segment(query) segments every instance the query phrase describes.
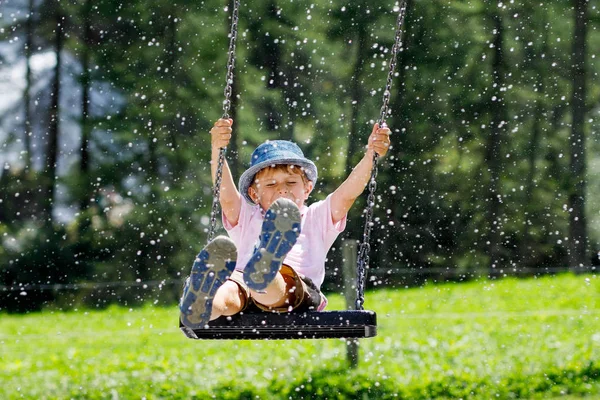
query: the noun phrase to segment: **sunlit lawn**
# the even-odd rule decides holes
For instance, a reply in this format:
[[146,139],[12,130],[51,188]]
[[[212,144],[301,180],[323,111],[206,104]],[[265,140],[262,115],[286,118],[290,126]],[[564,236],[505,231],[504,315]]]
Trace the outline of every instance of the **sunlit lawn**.
[[[368,292],[366,306],[378,312],[379,332],[377,338],[361,340],[361,361],[358,371],[347,371],[345,342],[341,340],[289,341],[196,341],[188,339],[177,329],[177,307],[131,309],[113,308],[103,311],[46,312],[23,316],[0,314],[0,398],[184,398],[208,396],[238,398],[242,395],[277,398],[310,390],[301,384],[312,381],[339,386],[341,392],[352,393],[357,383],[367,387],[367,397],[403,396],[410,398],[455,397],[492,398],[549,398],[567,394],[576,397],[587,395],[600,396],[600,278],[594,275],[564,275],[537,279],[486,281]],[[330,309],[342,308],[342,298],[331,294]]]

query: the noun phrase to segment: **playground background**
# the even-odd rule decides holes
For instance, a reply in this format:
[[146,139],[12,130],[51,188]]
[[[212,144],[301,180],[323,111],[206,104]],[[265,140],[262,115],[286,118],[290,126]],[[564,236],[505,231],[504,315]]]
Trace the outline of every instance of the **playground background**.
[[[598,266],[600,262],[600,145],[599,141],[600,85],[597,51],[600,47],[600,8],[587,0],[532,2],[469,0],[409,1],[387,121],[393,131],[391,152],[380,161],[366,305],[379,313],[380,334],[362,342],[359,369],[348,370],[343,341],[257,342],[196,342],[185,339],[176,329],[176,303],[193,258],[206,242],[211,202],[209,128],[221,115],[232,1],[132,0],[122,3],[105,0],[0,0],[0,346],[0,397],[59,398],[283,397],[374,398],[485,398],[598,396]],[[267,139],[295,140],[319,168],[319,181],[310,201],[320,200],[337,187],[359,159],[373,123],[379,116],[398,8],[396,1],[252,0],[241,3],[231,115],[235,121],[234,137],[227,153],[234,176],[238,178],[255,146]],[[330,250],[324,287],[335,308],[343,308],[342,240]],[[364,196],[351,211],[343,240],[361,239]]]

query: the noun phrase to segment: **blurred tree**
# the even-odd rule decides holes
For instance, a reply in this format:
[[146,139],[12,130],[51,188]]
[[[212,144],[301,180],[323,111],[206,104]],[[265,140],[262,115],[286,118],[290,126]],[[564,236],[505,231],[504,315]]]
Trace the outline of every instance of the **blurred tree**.
[[73,249],[74,244],[64,228],[50,227],[47,223],[26,225],[21,229],[11,234],[13,244],[5,250],[4,258],[6,262],[0,274],[0,284],[11,289],[0,297],[0,311],[21,312],[39,311],[45,306],[50,306],[55,299],[64,294],[51,289],[53,284],[66,284],[74,282],[88,274],[89,261],[85,259],[79,260]]
[[0,176],[0,206],[0,224],[4,224],[12,228],[17,229],[32,219],[32,216],[38,215],[42,211],[41,206],[38,200],[39,196],[39,184],[40,174],[34,171],[16,167],[5,169]]
[[298,111],[306,103],[311,103],[312,91],[310,90],[312,79],[308,79],[311,70],[310,65],[310,56],[306,50],[307,45],[306,40],[298,31],[300,10],[307,7],[303,4],[284,4],[271,0],[260,5],[256,11],[258,16],[253,13],[247,17],[248,29],[251,39],[250,52],[248,56],[249,63],[260,70],[265,85],[254,111],[261,116],[261,125],[268,131],[257,142],[261,142],[267,139],[274,139],[295,140],[296,121],[300,118]]
[[24,108],[24,145],[25,169],[30,171],[31,167],[31,153],[32,119],[31,99],[32,83],[31,60],[33,52],[34,22],[34,15],[35,9],[34,4],[34,0],[28,0],[28,13],[26,18],[25,37],[25,56],[26,70],[25,77],[26,81],[23,98]]
[[80,10],[81,30],[81,34],[82,38],[81,43],[82,48],[80,57],[82,73],[81,76],[81,90],[82,94],[81,105],[81,137],[80,160],[79,167],[80,171],[80,184],[83,190],[79,196],[79,207],[81,211],[85,211],[90,205],[90,200],[93,195],[89,192],[92,188],[90,177],[90,143],[92,130],[92,126],[90,118],[91,98],[91,60],[92,52],[91,48],[94,44],[92,28],[92,0],[84,0]]
[[498,10],[490,16],[493,22],[492,59],[492,76],[490,110],[491,114],[490,131],[487,139],[486,148],[485,162],[489,176],[488,191],[486,200],[487,206],[487,247],[490,258],[489,275],[494,277],[497,273],[497,267],[504,264],[504,258],[500,248],[501,244],[501,235],[503,223],[503,214],[501,201],[500,180],[504,171],[503,162],[503,144],[506,140],[506,127],[509,121],[505,99],[507,67],[504,55],[505,49],[504,38],[505,32],[501,10]]
[[[380,185],[387,215],[380,219],[388,221],[388,227],[381,229],[381,240],[392,240],[392,250],[377,254],[385,261],[379,264],[414,268],[416,273],[427,274],[427,268],[438,267],[465,269],[476,269],[486,265],[480,257],[481,253],[470,254],[474,240],[468,227],[476,222],[475,211],[481,207],[473,193],[478,182],[477,172],[471,168],[481,153],[476,147],[471,148],[471,140],[480,136],[476,129],[471,130],[470,118],[478,118],[481,99],[479,89],[486,86],[481,64],[475,61],[486,44],[482,30],[481,15],[483,8],[480,3],[437,3],[429,5],[413,2],[406,20],[405,47],[401,54],[401,82],[395,82],[397,92],[392,102],[393,112],[392,127],[400,130],[401,134],[393,136],[393,147],[388,158],[389,172],[383,168]],[[470,33],[470,41],[463,42],[466,32]]]
[[[526,47],[523,63],[524,67],[531,70],[532,76],[529,80],[534,88],[533,101],[525,101],[526,106],[532,120],[530,143],[525,146],[527,157],[527,170],[524,184],[525,188],[524,209],[524,216],[520,223],[524,226],[517,258],[525,265],[537,265],[535,251],[531,246],[536,242],[532,235],[532,224],[539,218],[538,203],[534,196],[537,185],[536,177],[539,173],[537,167],[543,134],[549,130],[544,122],[544,117],[547,113],[547,105],[545,100],[547,87],[545,70],[548,64],[541,55],[547,54],[549,50],[548,41],[548,32],[544,27],[547,23],[547,10],[534,7],[529,7],[524,10],[526,16],[530,16],[531,26],[537,20],[536,16],[540,16],[538,24],[528,32],[524,32],[524,42],[533,44]],[[538,29],[542,32],[540,40],[536,40],[535,33]]]
[[[394,32],[393,20],[383,16],[390,16],[389,11],[380,6],[376,6],[367,1],[357,1],[335,9],[332,13],[333,24],[329,30],[329,35],[332,39],[339,40],[343,43],[347,54],[351,54],[351,60],[345,81],[348,88],[344,94],[350,109],[348,119],[349,129],[346,134],[347,140],[347,149],[345,157],[344,177],[348,176],[357,163],[364,155],[364,149],[371,127],[370,121],[378,118],[378,111],[376,99],[369,101],[368,88],[371,84],[378,88],[385,87],[387,68],[380,68],[377,75],[371,71],[365,72],[365,64],[370,60],[380,57],[385,59],[389,54],[387,50],[391,49],[394,37],[389,35]],[[362,208],[364,207],[363,201],[357,201],[356,205],[350,210],[345,236],[349,239],[361,239]],[[379,24],[384,25],[383,31],[385,35],[374,40],[373,30],[377,30]]]
[[585,127],[587,83],[587,44],[588,0],[574,0],[574,31],[572,45],[572,119],[571,133],[569,137],[570,153],[570,168],[569,191],[568,195],[569,201],[569,258],[570,266],[574,268],[586,265],[588,261],[587,219],[585,213],[586,185],[586,154],[585,150],[586,144]]
[[57,1],[52,1],[48,5],[52,11],[52,15],[54,23],[53,29],[54,35],[54,49],[56,57],[56,63],[54,69],[54,75],[51,86],[51,100],[50,109],[51,113],[48,128],[46,135],[47,136],[45,158],[41,184],[42,188],[42,218],[46,223],[51,224],[53,220],[52,214],[55,197],[55,191],[59,148],[60,122],[61,121],[60,108],[62,54],[64,41],[66,19],[63,13],[61,4]]

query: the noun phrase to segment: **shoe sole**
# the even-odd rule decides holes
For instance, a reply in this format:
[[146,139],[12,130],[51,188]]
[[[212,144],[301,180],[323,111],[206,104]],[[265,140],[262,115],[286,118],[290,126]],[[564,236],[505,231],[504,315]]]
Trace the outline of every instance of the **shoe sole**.
[[213,300],[217,290],[227,279],[235,268],[237,253],[236,247],[232,240],[224,236],[219,236],[209,243],[198,255],[192,267],[192,271],[186,283],[180,305],[180,320],[186,326],[193,329],[204,328],[210,320]]
[[299,210],[293,201],[281,198],[275,201],[266,212],[262,227],[259,246],[246,266],[243,273],[244,281],[251,290],[260,291],[264,289],[275,279],[276,275],[280,268],[285,257],[296,242],[301,230],[301,215]]

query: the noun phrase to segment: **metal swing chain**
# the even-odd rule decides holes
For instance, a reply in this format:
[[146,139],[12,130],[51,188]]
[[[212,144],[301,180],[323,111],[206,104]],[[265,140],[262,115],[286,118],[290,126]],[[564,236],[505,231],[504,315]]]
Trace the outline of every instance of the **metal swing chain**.
[[[373,224],[372,220],[375,203],[375,193],[377,186],[376,179],[378,172],[377,161],[378,163],[378,155],[376,152],[373,157],[373,166],[368,187],[369,191],[367,199],[367,206],[365,210],[365,222],[362,240],[359,247],[357,262],[357,296],[355,306],[355,310],[364,310],[364,293],[366,281],[366,269],[368,268],[370,260],[370,237]],[[401,0],[399,14],[397,20],[394,44],[392,48],[386,85],[383,96],[383,103],[378,123],[380,127],[384,125],[386,117],[389,111],[389,102],[394,74],[397,61],[397,54],[401,48],[402,32],[402,28],[406,12],[406,0]]]
[[[224,91],[225,100],[223,102],[223,119],[228,119],[231,105],[232,86],[233,84],[235,60],[237,32],[238,26],[238,20],[240,1],[234,0],[228,55],[226,79],[226,83]],[[222,173],[225,160],[225,156],[227,147],[219,148],[219,155],[216,173],[215,182],[213,189],[213,199],[211,212],[210,225],[207,242],[209,242],[213,239],[216,229],[217,216],[219,213],[219,208],[220,188],[222,180]]]

